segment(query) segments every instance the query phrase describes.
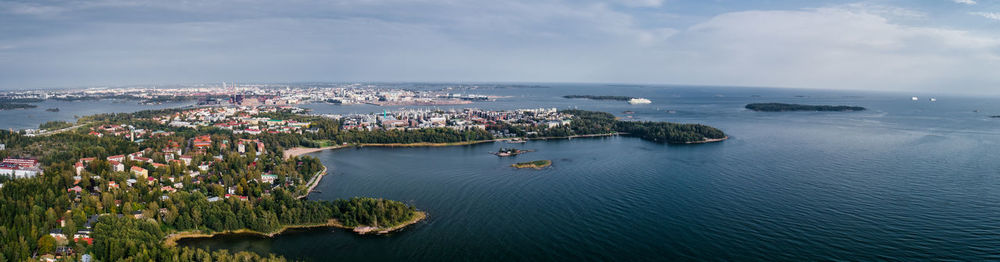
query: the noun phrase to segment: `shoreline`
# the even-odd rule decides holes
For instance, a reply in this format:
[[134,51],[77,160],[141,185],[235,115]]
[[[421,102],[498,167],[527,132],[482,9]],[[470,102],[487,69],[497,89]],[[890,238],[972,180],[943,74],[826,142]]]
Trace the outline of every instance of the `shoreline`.
[[326,150],[337,149],[348,147],[347,145],[338,145],[336,146],[331,146],[315,148],[303,147],[296,147],[287,149],[283,151],[283,155],[285,159],[287,159],[296,156],[300,156],[302,155]]
[[[470,145],[494,142],[501,142],[519,139],[526,141],[533,140],[551,140],[596,137],[626,135],[629,133],[618,132],[613,133],[577,135],[557,137],[546,137],[524,138],[520,137],[502,138],[487,140],[482,140],[455,142],[435,143],[428,142],[408,143],[368,143],[330,146],[317,148],[299,147],[289,148],[284,151],[285,158],[307,154],[327,150],[332,150],[341,149],[353,146],[362,147],[435,147],[458,146]],[[730,136],[726,136],[718,139],[711,139],[707,138],[703,141],[699,141],[680,143],[676,143],[681,145],[686,144],[700,144],[718,142],[728,140]]]
[[324,164],[322,170],[317,172],[307,184],[307,189],[304,194],[297,196],[296,195],[296,199],[301,199],[306,197],[317,187],[319,183],[326,174],[327,172],[327,168]]
[[380,228],[361,232],[356,230],[357,227],[349,227],[345,226],[336,219],[330,219],[325,223],[293,225],[287,225],[271,233],[267,233],[245,229],[223,231],[221,232],[205,233],[198,231],[185,231],[177,232],[167,235],[163,241],[163,245],[167,247],[176,247],[179,241],[185,239],[211,238],[219,236],[242,234],[256,235],[261,237],[272,238],[293,229],[330,228],[337,228],[350,230],[355,233],[362,235],[372,233],[385,234],[400,230],[406,227],[417,223],[427,218],[426,212],[420,211],[416,211],[411,219],[399,225],[384,229]]
[[209,233],[204,233],[200,231],[183,231],[170,234],[165,237],[162,244],[167,247],[172,247],[177,245],[177,241],[184,239],[195,238],[210,238],[221,235],[248,234],[264,237],[274,237],[292,229],[301,229],[325,227],[345,227],[340,222],[335,219],[329,219],[326,223],[312,224],[288,225],[283,226],[279,229],[273,232],[268,233],[256,231],[248,229],[229,230],[225,231]]
[[317,148],[299,147],[291,148],[284,150],[284,157],[288,158],[326,150],[332,150],[341,149],[353,146],[362,147],[435,147],[458,146],[471,145],[485,143],[509,141],[516,139],[521,139],[526,141],[531,140],[545,140],[568,139],[578,138],[599,137],[623,135],[628,133],[614,132],[616,133],[597,134],[577,135],[558,137],[546,137],[524,138],[520,137],[502,138],[486,140],[482,140],[455,142],[435,143],[428,142],[408,143],[364,143],[322,147]]

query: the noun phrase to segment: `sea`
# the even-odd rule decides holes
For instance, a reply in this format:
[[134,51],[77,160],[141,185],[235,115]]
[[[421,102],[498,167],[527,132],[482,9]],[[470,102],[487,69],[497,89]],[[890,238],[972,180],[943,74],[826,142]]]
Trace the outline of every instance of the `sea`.
[[[391,234],[360,236],[346,230],[329,228],[291,231],[272,238],[232,235],[180,241],[181,246],[277,254],[293,260],[316,261],[843,261],[1000,260],[1000,117],[1000,105],[996,97],[966,97],[941,94],[728,87],[580,84],[541,84],[502,88],[487,87],[451,92],[500,96],[495,101],[456,106],[422,107],[380,107],[364,105],[306,104],[317,114],[371,113],[404,108],[442,109],[473,107],[487,109],[550,108],[605,111],[627,120],[699,123],[721,128],[731,139],[718,143],[691,145],[667,145],[624,136],[536,141],[521,144],[493,143],[463,146],[424,148],[355,148],[311,153],[330,169],[309,200],[321,201],[358,196],[386,198],[411,204],[428,213],[428,219]],[[760,102],[863,106],[869,110],[854,112],[755,112],[744,109],[745,104]],[[632,105],[624,102],[561,98],[565,95],[613,95],[649,98],[652,104]],[[553,160],[553,166],[539,170],[511,168],[514,162]],[[489,154],[505,146],[535,151],[506,159]]]
[[[139,104],[140,100],[118,99],[106,99],[102,100],[65,101],[55,100],[47,100],[36,103],[28,103],[38,106],[34,108],[7,110],[0,110],[0,129],[14,131],[29,129],[38,129],[40,124],[51,121],[63,121],[74,123],[83,116],[107,113],[129,113],[138,111],[191,106],[195,104],[194,102],[172,102],[157,104]],[[59,109],[55,112],[46,111],[49,109]]]

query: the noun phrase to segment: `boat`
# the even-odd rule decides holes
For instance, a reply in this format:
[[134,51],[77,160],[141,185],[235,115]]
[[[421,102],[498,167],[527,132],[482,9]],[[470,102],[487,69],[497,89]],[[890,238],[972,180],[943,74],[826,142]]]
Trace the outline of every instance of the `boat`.
[[930,98],[929,101],[932,102],[936,102],[937,101],[936,98]]
[[630,111],[625,111],[622,113],[627,114],[633,114],[636,112],[632,111],[628,110]]
[[651,102],[651,100],[643,98],[632,98],[628,100],[629,105],[630,104],[650,104]]
[[51,112],[58,112],[61,110],[58,108],[49,108],[44,111]]
[[915,96],[910,99],[913,101],[918,101],[919,99],[919,98]]

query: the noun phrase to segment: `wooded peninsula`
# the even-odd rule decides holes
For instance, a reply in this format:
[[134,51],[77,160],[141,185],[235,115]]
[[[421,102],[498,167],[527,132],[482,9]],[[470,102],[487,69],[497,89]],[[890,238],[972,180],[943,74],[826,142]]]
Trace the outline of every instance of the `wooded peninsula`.
[[[43,128],[56,131],[45,136],[33,136],[20,132],[0,131],[2,167],[18,171],[20,175],[0,175],[0,261],[19,261],[53,255],[78,261],[84,253],[100,261],[158,261],[197,260],[282,261],[281,257],[244,252],[210,251],[163,244],[186,234],[203,235],[231,232],[253,232],[271,236],[288,228],[333,225],[352,228],[359,232],[388,232],[416,222],[425,216],[414,207],[397,201],[368,197],[320,201],[302,199],[326,170],[319,160],[309,156],[285,156],[284,150],[299,147],[322,147],[356,145],[462,145],[514,137],[526,139],[621,134],[655,142],[677,144],[721,141],[728,137],[720,130],[706,125],[657,122],[620,121],[609,113],[579,110],[566,110],[555,113],[563,120],[492,122],[481,128],[456,129],[443,127],[363,130],[347,128],[346,120],[303,114],[293,109],[274,107],[240,108],[204,107],[104,114],[81,117],[76,123],[54,122],[44,124]],[[536,161],[528,163],[534,167],[552,165]]]

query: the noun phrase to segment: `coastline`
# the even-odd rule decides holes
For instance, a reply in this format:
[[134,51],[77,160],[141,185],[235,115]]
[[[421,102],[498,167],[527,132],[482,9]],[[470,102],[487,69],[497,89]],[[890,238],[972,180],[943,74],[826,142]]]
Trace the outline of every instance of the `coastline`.
[[297,147],[291,148],[284,150],[283,154],[285,159],[310,153],[333,149],[338,149],[348,147],[345,145],[339,145],[335,146],[331,146],[315,148],[303,147]]
[[[310,224],[286,225],[275,231],[268,233],[246,229],[230,230],[218,232],[206,233],[199,231],[184,231],[172,233],[165,237],[162,244],[167,247],[172,247],[177,245],[177,241],[184,239],[195,238],[210,238],[218,236],[234,234],[248,234],[271,238],[293,229],[302,229],[328,227],[338,228],[351,230],[356,233],[362,235],[371,233],[384,234],[400,230],[408,226],[416,223],[426,218],[426,212],[420,211],[416,211],[411,219],[399,225],[384,229],[382,228],[374,228],[370,230],[358,230],[359,227],[349,227],[344,225],[335,219],[329,219],[326,223]],[[318,148],[303,148],[299,147],[290,149],[285,151],[285,157],[296,156],[319,151],[331,149],[337,149],[347,147],[348,146],[333,146]],[[328,168],[324,165],[323,170],[317,172],[307,184],[308,186],[307,191],[303,194],[295,197],[301,199],[309,195],[326,174]]]
[[[557,137],[546,137],[524,138],[517,137],[507,138],[502,138],[487,140],[482,140],[455,142],[435,143],[428,142],[410,143],[368,143],[356,144],[360,147],[435,147],[458,146],[507,141],[516,139],[531,140],[569,139],[577,138],[598,137],[622,135],[627,133],[616,132],[614,133],[578,135]],[[299,147],[291,148],[284,150],[284,157],[288,158],[321,151],[340,149],[353,146],[351,145],[340,145],[336,146],[330,146],[317,148]]]
[[305,193],[296,197],[296,199],[301,199],[309,195],[315,188],[326,174],[327,170],[327,168],[324,164],[322,170],[317,172],[307,184],[307,189]]
[[335,219],[329,219],[326,223],[291,225],[286,225],[275,231],[268,233],[256,231],[248,229],[229,230],[220,232],[205,233],[198,231],[185,231],[177,232],[167,235],[163,241],[163,245],[167,247],[172,247],[177,245],[177,241],[190,238],[209,238],[221,235],[236,234],[250,234],[265,237],[273,237],[282,233],[288,230],[295,229],[315,228],[324,227],[333,227],[346,228],[340,222]]
[[360,235],[372,233],[384,234],[400,230],[406,227],[417,223],[427,218],[426,212],[420,211],[416,211],[410,220],[396,226],[384,229],[380,228],[361,232],[354,229],[360,227],[349,227],[344,225],[335,219],[330,219],[325,223],[293,225],[286,225],[279,229],[273,232],[267,233],[246,229],[233,230],[209,233],[205,233],[198,231],[185,231],[177,232],[167,235],[163,241],[163,245],[167,247],[172,247],[177,246],[177,242],[183,239],[210,238],[218,236],[237,234],[247,234],[256,235],[262,237],[272,238],[293,229],[328,228],[334,228],[347,229]]
[[[627,135],[629,133],[619,132],[614,133],[598,134],[577,135],[557,137],[546,137],[524,138],[517,137],[513,138],[502,138],[487,140],[481,140],[457,142],[435,143],[428,142],[410,143],[366,143],[358,144],[355,146],[362,147],[435,147],[458,146],[479,144],[484,143],[509,141],[516,139],[521,139],[526,141],[531,140],[550,140],[595,137],[599,137],[623,135]],[[288,158],[321,151],[340,149],[353,146],[351,145],[340,145],[336,146],[330,146],[317,148],[299,147],[289,148],[284,151],[284,157]],[[699,144],[726,141],[730,136],[726,136],[718,139],[706,139],[702,141],[688,142],[679,144]]]

